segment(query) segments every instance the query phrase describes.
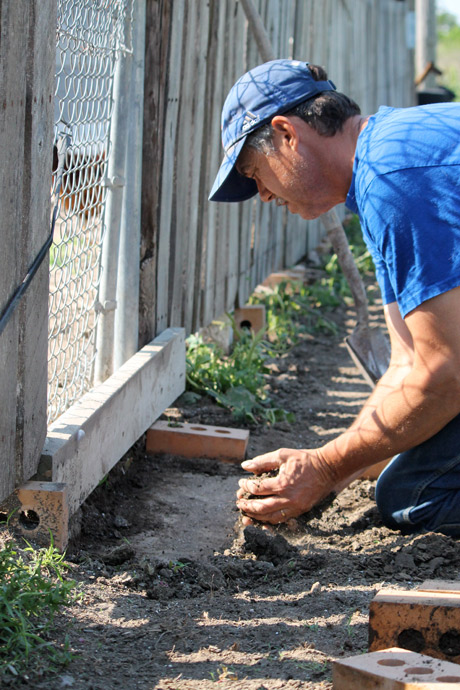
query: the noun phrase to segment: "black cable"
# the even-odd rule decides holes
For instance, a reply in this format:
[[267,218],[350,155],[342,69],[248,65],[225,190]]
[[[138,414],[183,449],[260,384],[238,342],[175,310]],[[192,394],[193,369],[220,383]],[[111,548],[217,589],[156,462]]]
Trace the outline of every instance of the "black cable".
[[38,269],[45,258],[53,241],[54,231],[59,205],[59,199],[62,180],[66,159],[67,150],[70,144],[70,134],[64,133],[59,135],[57,144],[58,160],[58,164],[56,174],[56,203],[53,210],[50,234],[29,268],[27,273],[21,283],[16,289],[1,313],[0,320],[0,335],[1,335],[24,294],[32,281]]

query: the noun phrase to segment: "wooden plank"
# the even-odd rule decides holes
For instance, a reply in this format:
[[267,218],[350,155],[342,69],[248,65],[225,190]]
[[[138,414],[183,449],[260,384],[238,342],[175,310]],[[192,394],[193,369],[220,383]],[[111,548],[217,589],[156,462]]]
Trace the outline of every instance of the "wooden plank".
[[[203,245],[203,226],[202,221],[203,207],[209,205],[207,200],[209,192],[205,175],[206,163],[207,134],[209,130],[209,119],[208,96],[209,83],[206,77],[195,83],[193,88],[194,102],[193,123],[195,130],[193,137],[193,151],[191,160],[189,181],[190,189],[190,207],[189,222],[191,231],[190,254],[184,258],[186,266],[185,276],[186,280],[183,299],[184,303],[184,318],[183,323],[187,332],[197,330],[197,315],[199,311],[200,299],[200,287],[201,257]],[[209,5],[200,3],[196,6],[197,16],[197,36],[195,40],[191,82],[196,74],[206,75],[207,60],[210,28],[212,10]]]
[[[224,205],[221,212],[222,221],[219,228],[215,246],[215,259],[214,299],[213,316],[221,315],[228,309],[226,292],[228,272],[229,248],[231,244],[231,224],[236,210],[235,203]],[[225,23],[227,40],[224,45],[224,62],[225,70],[223,82],[225,87],[222,97],[222,103],[236,80],[240,75],[236,75],[235,62],[236,43],[238,39],[238,31],[237,16],[235,16],[235,7],[232,2],[227,2]]]
[[[224,307],[223,298],[220,303],[216,295],[217,291],[217,284],[221,277],[218,272],[216,257],[219,251],[218,246],[222,239],[222,226],[224,222],[226,209],[223,204],[210,202],[206,232],[206,253],[204,269],[203,314],[202,326],[205,326],[222,313]],[[226,65],[225,58],[226,44],[229,39],[227,32],[227,19],[228,1],[218,3],[218,30],[217,35],[222,40],[216,41],[215,66],[213,110],[213,120],[211,124],[210,135],[215,146],[211,149],[210,165],[210,185],[216,175],[223,157],[223,152],[221,144],[221,111],[227,92],[224,87]]]
[[196,88],[193,69],[193,51],[197,28],[196,19],[197,4],[185,3],[181,47],[180,72],[176,75],[180,88],[179,108],[177,115],[177,134],[174,155],[175,173],[172,184],[173,188],[174,226],[170,230],[176,236],[175,249],[171,256],[170,275],[170,301],[168,325],[177,326],[186,325],[187,315],[183,310],[188,273],[193,275],[194,263],[194,241],[196,229],[190,219],[191,205],[191,184],[193,176],[195,140],[199,129],[194,126],[194,113],[195,103],[192,90]]
[[141,347],[152,339],[156,332],[156,279],[158,244],[161,210],[162,171],[163,167],[167,88],[166,88],[169,54],[169,41],[172,17],[171,3],[167,0],[146,3],[146,44],[145,63],[144,98],[143,151],[142,176],[140,274],[139,317],[139,346]]
[[203,314],[204,302],[207,284],[206,279],[208,238],[215,220],[217,203],[207,202],[213,180],[217,172],[222,156],[222,151],[220,141],[220,115],[221,103],[216,101],[216,69],[218,45],[218,34],[220,10],[220,4],[211,3],[209,10],[209,19],[206,52],[205,87],[204,101],[207,105],[204,112],[203,130],[207,133],[202,140],[200,179],[200,198],[198,218],[198,242],[196,259],[195,290],[193,313],[193,331],[198,331],[201,326],[207,324]]
[[91,492],[122,456],[176,398],[183,392],[185,385],[185,352],[184,329],[177,328],[166,330],[131,358],[107,380],[82,397],[80,401],[67,410],[50,426],[44,447],[37,478],[67,484],[69,496],[69,511],[71,516]]
[[[0,22],[2,53],[0,64],[0,143],[2,154],[2,164],[0,168],[0,209],[2,233],[10,241],[4,241],[0,255],[0,303],[2,310],[12,295],[20,279],[21,262],[22,196],[24,157],[24,132],[26,88],[27,39],[29,32],[29,15],[25,10],[24,2],[3,2],[0,6]],[[15,437],[16,433],[16,387],[19,319],[17,310],[0,338],[0,385],[2,393],[2,403],[0,417],[0,433],[3,461],[0,465],[0,501],[14,490],[16,479]]]
[[180,89],[182,64],[181,60],[184,17],[184,0],[177,0],[173,5],[171,25],[170,54],[168,69],[167,100],[165,120],[166,124],[164,132],[164,151],[162,173],[162,183],[160,217],[158,237],[156,305],[156,331],[160,332],[169,325],[171,284],[174,279],[173,270],[177,238],[176,233],[177,228],[174,215],[174,197],[176,176],[178,172],[175,159],[179,104],[181,96]]
[[[48,237],[50,230],[50,190],[51,176],[43,173],[52,169],[53,127],[55,76],[55,47],[49,36],[55,36],[57,17],[57,3],[53,0],[34,0],[27,4],[32,20],[27,72],[28,76],[25,133],[25,180],[23,201],[24,207],[22,256],[29,267]],[[22,461],[22,471],[16,481],[21,482],[29,479],[36,471],[47,430],[47,382],[49,262],[45,258],[24,298],[20,307],[23,320],[20,339],[18,379],[21,383],[18,399],[18,415],[22,422],[18,429],[16,450],[18,465]]]
[[[0,99],[3,105],[0,116],[2,163],[0,175],[0,204],[5,241],[0,261],[0,303],[3,308],[27,272],[50,232],[50,201],[52,140],[52,117],[54,86],[54,46],[48,40],[49,35],[54,35],[56,27],[56,6],[54,0],[24,2],[4,2],[0,5],[2,53],[0,84]],[[46,259],[3,334],[0,341],[0,369],[2,397],[2,412],[0,416],[0,434],[3,460],[0,472],[0,499],[7,497],[19,483],[30,477],[36,470],[46,429],[48,274]],[[49,176],[43,174],[48,169]]]

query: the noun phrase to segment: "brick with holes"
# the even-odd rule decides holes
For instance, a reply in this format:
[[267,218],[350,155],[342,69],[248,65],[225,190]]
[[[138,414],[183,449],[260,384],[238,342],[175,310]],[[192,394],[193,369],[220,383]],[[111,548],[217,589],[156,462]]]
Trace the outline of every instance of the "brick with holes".
[[248,430],[221,427],[197,424],[170,422],[159,420],[147,430],[146,451],[150,453],[168,453],[185,457],[192,457],[213,458],[230,462],[240,462],[245,459],[249,436]]
[[460,582],[427,581],[416,590],[409,591],[384,589],[377,593],[370,605],[369,618],[369,650],[374,651],[396,645],[410,650],[460,664]]
[[256,334],[265,329],[266,321],[265,305],[247,305],[234,311],[234,320],[239,330],[246,328]]
[[13,526],[19,529],[26,538],[33,539],[37,544],[48,545],[51,537],[55,547],[61,551],[65,549],[68,541],[69,515],[67,486],[63,483],[32,481],[26,482],[15,491],[15,498],[18,502],[18,506],[13,515]]
[[413,652],[402,648],[393,647],[387,649],[333,661],[333,684],[334,690],[450,690],[460,687],[460,665]]

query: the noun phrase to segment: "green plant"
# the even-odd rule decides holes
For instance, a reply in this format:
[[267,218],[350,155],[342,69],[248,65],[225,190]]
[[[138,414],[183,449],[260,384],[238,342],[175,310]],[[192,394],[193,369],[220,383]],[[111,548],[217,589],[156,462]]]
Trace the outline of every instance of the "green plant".
[[63,665],[71,659],[67,641],[61,649],[45,639],[52,626],[54,616],[61,606],[71,604],[76,598],[76,582],[64,579],[64,574],[67,568],[64,558],[53,546],[36,550],[28,544],[26,548],[21,549],[11,540],[7,540],[0,551],[0,676],[11,675],[18,675],[32,664],[44,666]]
[[[325,261],[325,276],[311,285],[300,282],[280,283],[268,294],[254,294],[248,301],[252,304],[264,304],[266,314],[266,329],[255,334],[246,330],[238,330],[232,316],[228,315],[238,336],[231,354],[225,355],[216,343],[204,343],[200,336],[192,335],[187,339],[186,376],[188,396],[205,394],[215,399],[218,404],[230,410],[237,421],[249,421],[255,423],[260,420],[272,423],[286,419],[291,422],[293,415],[275,406],[267,393],[266,376],[269,372],[266,364],[267,358],[275,358],[287,352],[298,343],[303,332],[333,334],[337,332],[337,325],[326,316],[326,312],[336,307],[346,299],[352,299],[348,284],[338,264],[335,254]],[[364,245],[357,216],[352,216],[347,222],[347,232],[358,268],[365,276],[373,272],[372,260]]]
[[310,285],[305,285],[301,282],[291,283],[282,282],[274,288],[273,292],[266,295],[253,295],[250,299],[250,304],[264,304],[266,311],[268,351],[271,356],[276,356],[288,351],[299,341],[300,333],[305,332],[316,333],[320,332],[329,333],[336,333],[336,325],[325,316],[324,311],[337,306],[341,302],[330,290],[323,281]]
[[230,355],[224,355],[222,349],[213,343],[204,343],[200,336],[190,336],[187,341],[186,374],[187,388],[206,394],[215,399],[219,405],[231,410],[236,421],[250,421],[255,423],[260,419],[270,423],[284,419],[293,419],[285,410],[274,407],[266,392],[266,383],[265,376],[268,372],[265,361],[268,355],[263,343],[263,332],[255,335],[246,331],[241,331]]
[[188,564],[180,561],[169,561],[168,566],[168,568],[172,570],[175,574],[186,568]]

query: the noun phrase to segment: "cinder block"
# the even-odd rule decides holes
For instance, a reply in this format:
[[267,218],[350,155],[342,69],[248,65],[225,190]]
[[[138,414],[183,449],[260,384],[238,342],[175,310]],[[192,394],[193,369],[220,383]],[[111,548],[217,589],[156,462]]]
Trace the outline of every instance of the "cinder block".
[[395,647],[379,651],[347,658],[333,662],[333,690],[451,690],[460,687],[460,668],[457,664],[436,659],[401,648]]
[[188,457],[197,457],[212,458],[232,462],[240,462],[245,459],[249,436],[249,430],[237,429],[187,423],[173,424],[160,420],[155,423],[147,432],[146,449],[148,453],[168,453]]
[[409,591],[388,589],[379,591],[370,604],[369,619],[369,650],[374,651],[393,646],[397,646],[438,658],[460,663],[460,583],[441,583],[437,580],[422,584],[421,589]]
[[265,305],[245,305],[245,306],[234,311],[234,320],[239,330],[246,328],[252,331],[256,334],[265,329],[266,321],[266,316]]
[[51,533],[54,546],[61,551],[67,546],[68,540],[69,512],[68,505],[67,486],[63,483],[28,481],[18,488],[15,493],[20,505],[12,517],[12,524],[27,538],[31,538],[38,544],[46,545],[50,544],[50,533]]

